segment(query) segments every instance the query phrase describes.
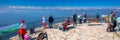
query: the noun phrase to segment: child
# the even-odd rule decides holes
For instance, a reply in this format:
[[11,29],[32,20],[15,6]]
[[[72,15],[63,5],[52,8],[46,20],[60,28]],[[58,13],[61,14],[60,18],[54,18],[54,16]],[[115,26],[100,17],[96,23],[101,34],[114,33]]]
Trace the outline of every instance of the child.
[[47,28],[46,22],[46,18],[44,16],[42,22],[44,28]]
[[30,35],[29,37],[26,33],[24,36],[24,40],[30,40]]

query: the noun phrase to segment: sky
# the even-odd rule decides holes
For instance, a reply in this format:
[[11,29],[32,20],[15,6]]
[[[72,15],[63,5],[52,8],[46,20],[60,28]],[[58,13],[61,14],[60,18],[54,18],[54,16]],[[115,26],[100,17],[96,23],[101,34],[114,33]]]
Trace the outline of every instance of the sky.
[[120,7],[120,0],[0,0],[0,6],[34,6],[47,7]]

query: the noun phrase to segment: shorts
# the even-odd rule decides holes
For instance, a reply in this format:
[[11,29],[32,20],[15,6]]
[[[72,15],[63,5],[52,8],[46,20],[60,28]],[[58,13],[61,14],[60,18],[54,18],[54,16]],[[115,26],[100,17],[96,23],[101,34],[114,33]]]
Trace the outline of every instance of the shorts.
[[46,29],[47,24],[46,26],[46,22],[43,22],[44,29],[45,27]]

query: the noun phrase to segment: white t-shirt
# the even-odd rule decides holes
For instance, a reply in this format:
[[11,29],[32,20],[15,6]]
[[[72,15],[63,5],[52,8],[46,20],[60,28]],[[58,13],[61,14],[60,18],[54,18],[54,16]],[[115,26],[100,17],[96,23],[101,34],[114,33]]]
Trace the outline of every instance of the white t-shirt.
[[76,16],[79,18],[82,16],[80,15]]
[[118,16],[117,21],[120,22],[120,17],[119,18]]
[[20,28],[26,28],[26,25],[22,23],[20,26]]
[[43,22],[42,20],[43,23],[47,21],[46,20],[43,16]]

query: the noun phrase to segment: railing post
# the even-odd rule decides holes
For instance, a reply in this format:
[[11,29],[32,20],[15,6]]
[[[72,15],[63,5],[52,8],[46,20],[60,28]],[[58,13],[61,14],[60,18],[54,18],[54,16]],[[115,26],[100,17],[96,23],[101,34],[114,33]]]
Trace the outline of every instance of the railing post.
[[0,40],[2,40],[2,32],[0,30]]
[[0,34],[0,40],[2,40],[2,36]]

